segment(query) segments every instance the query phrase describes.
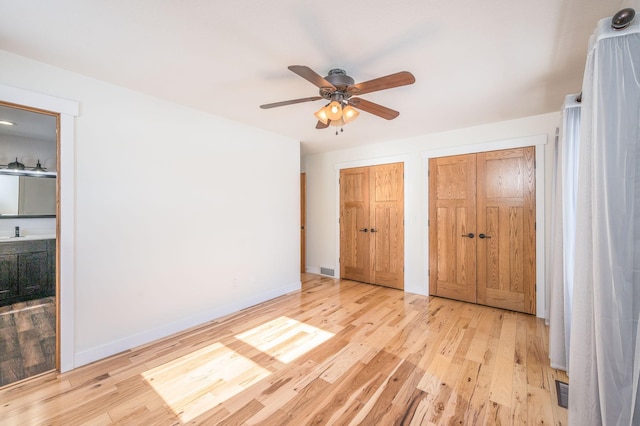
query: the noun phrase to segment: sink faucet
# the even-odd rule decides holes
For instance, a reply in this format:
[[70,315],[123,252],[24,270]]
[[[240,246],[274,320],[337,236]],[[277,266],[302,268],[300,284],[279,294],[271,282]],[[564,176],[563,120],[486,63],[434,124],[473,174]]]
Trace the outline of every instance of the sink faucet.
[[15,226],[15,237],[20,237],[20,228],[19,226]]

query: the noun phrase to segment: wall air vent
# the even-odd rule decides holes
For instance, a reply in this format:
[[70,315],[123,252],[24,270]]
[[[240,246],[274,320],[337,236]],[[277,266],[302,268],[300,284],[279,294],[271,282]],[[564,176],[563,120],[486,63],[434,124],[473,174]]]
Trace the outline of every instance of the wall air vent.
[[327,268],[325,267],[321,267],[320,270],[320,272],[322,275],[333,276],[331,277],[335,276],[335,272],[334,269]]

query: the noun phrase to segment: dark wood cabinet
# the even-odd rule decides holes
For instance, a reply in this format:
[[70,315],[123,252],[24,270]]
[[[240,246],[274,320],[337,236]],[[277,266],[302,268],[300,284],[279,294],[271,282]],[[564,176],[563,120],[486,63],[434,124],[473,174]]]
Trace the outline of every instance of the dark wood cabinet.
[[55,238],[45,240],[28,240],[4,242],[0,243],[0,306],[31,299],[55,295]]

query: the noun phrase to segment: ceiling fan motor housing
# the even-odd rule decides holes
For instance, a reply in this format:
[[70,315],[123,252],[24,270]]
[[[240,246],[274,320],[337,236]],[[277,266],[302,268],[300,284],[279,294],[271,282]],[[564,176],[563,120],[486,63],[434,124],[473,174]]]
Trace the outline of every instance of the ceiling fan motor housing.
[[347,99],[347,88],[355,83],[353,78],[347,75],[345,70],[337,68],[335,69],[331,69],[325,79],[327,81],[331,83],[337,90],[330,88],[320,88],[319,92],[322,97],[326,99],[334,99],[338,94],[343,99]]

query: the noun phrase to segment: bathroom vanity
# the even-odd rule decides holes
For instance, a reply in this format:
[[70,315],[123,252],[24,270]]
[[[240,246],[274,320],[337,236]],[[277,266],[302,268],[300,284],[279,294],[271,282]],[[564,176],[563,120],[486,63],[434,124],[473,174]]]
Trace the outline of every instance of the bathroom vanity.
[[0,306],[27,300],[55,295],[55,256],[56,242],[54,234],[43,236],[13,237],[0,238]]

